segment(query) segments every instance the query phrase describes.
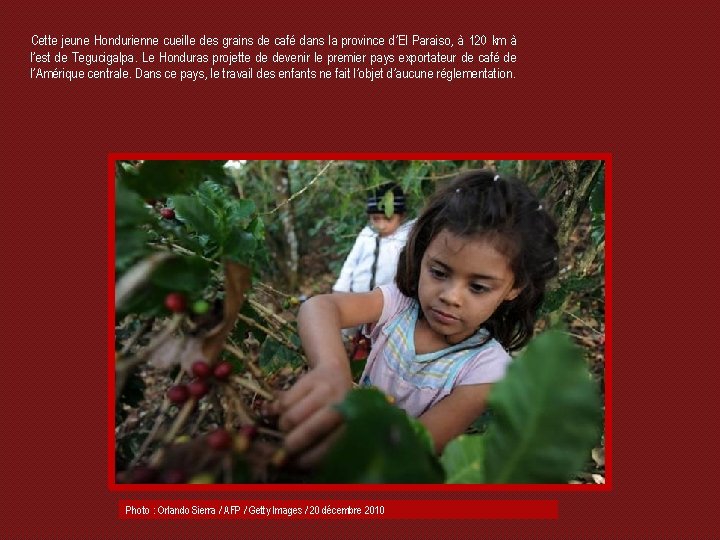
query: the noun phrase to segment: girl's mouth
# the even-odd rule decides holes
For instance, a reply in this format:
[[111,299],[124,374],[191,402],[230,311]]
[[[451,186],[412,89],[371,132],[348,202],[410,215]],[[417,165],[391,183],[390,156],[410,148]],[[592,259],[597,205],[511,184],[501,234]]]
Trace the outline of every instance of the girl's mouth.
[[439,323],[444,325],[448,325],[460,321],[457,317],[437,309],[431,307],[430,312],[433,319]]

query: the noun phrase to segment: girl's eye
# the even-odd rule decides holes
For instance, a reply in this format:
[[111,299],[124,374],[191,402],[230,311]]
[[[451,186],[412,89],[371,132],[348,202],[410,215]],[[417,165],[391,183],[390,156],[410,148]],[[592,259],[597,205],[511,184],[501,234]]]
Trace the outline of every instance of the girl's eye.
[[432,277],[436,278],[437,279],[442,279],[446,277],[446,273],[442,270],[438,268],[433,267],[429,267],[429,271]]
[[472,293],[477,294],[485,293],[490,289],[484,285],[475,283],[470,285],[470,289]]

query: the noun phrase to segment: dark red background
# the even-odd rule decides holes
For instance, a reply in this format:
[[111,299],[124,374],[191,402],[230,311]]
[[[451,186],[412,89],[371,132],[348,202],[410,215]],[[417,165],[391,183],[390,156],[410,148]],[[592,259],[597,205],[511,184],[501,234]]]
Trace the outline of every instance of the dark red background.
[[[611,152],[613,156],[613,484],[611,492],[503,493],[443,493],[443,498],[558,498],[561,515],[558,521],[364,521],[358,531],[367,538],[401,533],[418,538],[495,536],[504,537],[713,537],[711,494],[717,492],[712,438],[717,435],[714,336],[718,296],[713,252],[717,249],[718,202],[715,173],[718,145],[718,94],[717,13],[711,2],[685,2],[672,9],[646,4],[641,10],[617,1],[593,8],[576,2],[547,2],[532,8],[515,2],[363,3],[350,7],[334,2],[313,2],[292,8],[283,3],[244,5],[233,2],[167,3],[156,9],[143,2],[125,2],[115,9],[89,1],[61,7],[34,5],[4,8],[0,47],[2,92],[2,190],[0,194],[0,326],[1,348],[0,427],[3,534],[9,537],[169,538],[308,535],[323,538],[360,525],[340,520],[290,522],[118,521],[117,502],[125,494],[107,489],[106,368],[107,155],[113,152]],[[209,82],[193,85],[162,81],[30,81],[28,61],[32,34],[181,35],[217,34],[303,34],[482,33],[515,34],[519,40],[515,81],[369,83],[337,81]],[[370,493],[277,493],[277,498],[366,498]],[[383,493],[377,498],[422,497],[423,493]],[[230,493],[196,495],[228,498]],[[253,493],[232,494],[247,500]]]

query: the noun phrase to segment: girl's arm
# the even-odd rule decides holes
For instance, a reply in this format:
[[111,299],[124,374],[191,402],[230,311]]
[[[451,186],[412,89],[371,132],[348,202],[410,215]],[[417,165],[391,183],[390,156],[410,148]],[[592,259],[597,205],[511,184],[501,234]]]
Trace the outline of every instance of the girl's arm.
[[341,416],[332,406],[342,401],[352,386],[352,381],[349,362],[341,336],[341,329],[379,320],[383,306],[383,292],[377,289],[368,293],[344,293],[314,296],[302,305],[298,315],[298,327],[301,340],[311,369],[290,389],[279,396],[269,407],[269,412],[280,415],[279,428],[286,433],[285,447],[289,454],[299,454],[323,439],[341,423]]
[[440,453],[448,442],[461,434],[481,415],[485,408],[488,395],[492,384],[480,384],[460,385],[453,389],[451,393],[419,417],[419,421],[428,429],[434,441],[436,452]]

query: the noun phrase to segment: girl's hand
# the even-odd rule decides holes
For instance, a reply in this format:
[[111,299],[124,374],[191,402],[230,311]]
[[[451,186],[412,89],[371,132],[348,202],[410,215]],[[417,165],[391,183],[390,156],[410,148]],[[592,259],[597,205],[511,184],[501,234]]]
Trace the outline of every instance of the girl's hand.
[[315,368],[300,378],[292,388],[280,394],[276,400],[269,405],[268,412],[279,415],[279,428],[286,433],[285,448],[290,456],[297,456],[296,463],[302,466],[309,466],[314,464],[322,457],[332,441],[328,436],[342,424],[342,416],[333,406],[343,401],[347,392],[353,387],[349,371],[330,366],[323,365]]
[[370,293],[318,295],[307,300],[301,307],[298,314],[298,330],[311,370],[297,381],[293,387],[280,395],[268,408],[269,413],[279,415],[279,428],[286,433],[285,449],[298,465],[312,465],[322,457],[332,441],[328,436],[342,424],[342,416],[332,407],[344,400],[347,393],[352,387],[352,379],[349,362],[341,336],[341,329],[378,321],[383,307],[383,293],[379,288]]

